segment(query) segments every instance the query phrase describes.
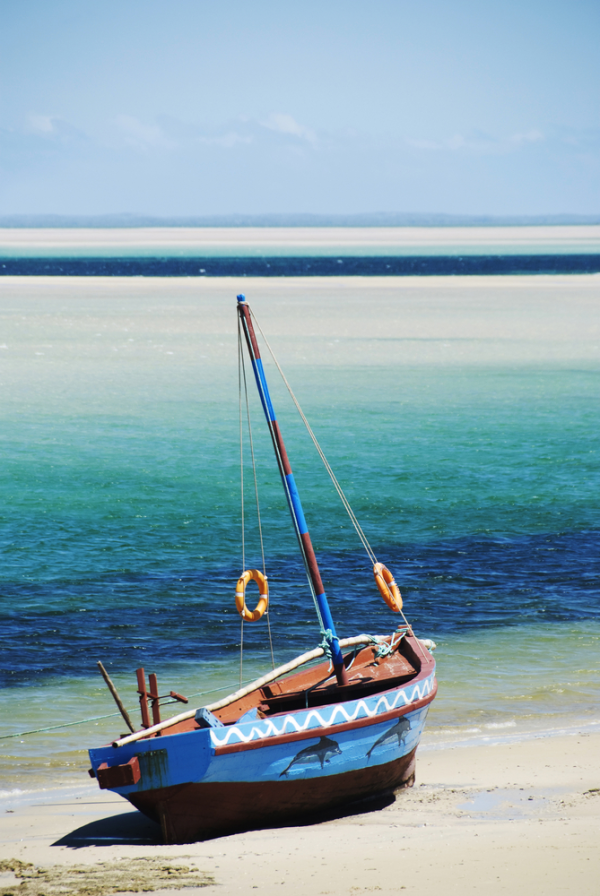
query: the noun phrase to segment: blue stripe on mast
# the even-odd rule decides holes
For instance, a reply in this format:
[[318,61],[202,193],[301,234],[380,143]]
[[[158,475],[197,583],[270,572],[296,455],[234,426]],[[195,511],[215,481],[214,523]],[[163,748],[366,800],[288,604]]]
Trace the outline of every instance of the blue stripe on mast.
[[293,474],[288,474],[285,478],[286,480],[291,501],[294,515],[296,519],[300,535],[308,533],[308,528],[305,519],[299,495]]
[[275,422],[276,418],[273,406],[271,400],[261,359],[259,358],[255,360],[257,375],[260,379],[266,403],[265,411],[267,414],[270,421]]
[[252,366],[255,377],[258,392],[263,408],[265,415],[270,422],[274,422],[276,419],[274,410],[269,394],[261,359],[255,359],[251,357]]
[[318,605],[322,620],[325,630],[331,632],[332,637],[329,641],[332,655],[332,660],[334,665],[341,665],[344,661],[342,652],[339,645],[339,641],[335,632],[335,626],[333,621],[325,592],[315,597]]

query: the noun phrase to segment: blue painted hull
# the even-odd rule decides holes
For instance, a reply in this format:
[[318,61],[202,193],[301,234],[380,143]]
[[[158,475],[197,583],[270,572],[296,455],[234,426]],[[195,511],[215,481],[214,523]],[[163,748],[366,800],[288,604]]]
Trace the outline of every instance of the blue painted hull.
[[369,697],[281,714],[258,720],[153,737],[117,748],[110,746],[89,750],[95,773],[102,764],[121,767],[132,759],[139,764],[140,778],[136,783],[112,788],[145,813],[161,823],[166,842],[186,842],[273,823],[401,787],[414,777],[414,756],[436,688],[433,660],[430,669],[408,684]]

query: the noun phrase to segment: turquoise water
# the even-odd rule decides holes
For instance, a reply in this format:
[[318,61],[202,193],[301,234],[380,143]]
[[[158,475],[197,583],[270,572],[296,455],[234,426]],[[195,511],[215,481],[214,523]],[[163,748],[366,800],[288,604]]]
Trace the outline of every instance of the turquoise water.
[[[439,284],[418,289],[405,307],[407,292],[388,284],[384,293],[362,285],[246,284],[246,291],[379,559],[393,568],[417,634],[437,641],[440,689],[428,722],[429,743],[595,722],[598,716],[599,562],[598,362],[591,281],[564,278],[558,302],[528,285],[508,284],[492,295],[482,286],[445,293]],[[161,689],[197,695],[196,706],[239,682],[240,626],[232,595],[241,568],[235,285],[196,288],[187,284],[29,285],[20,280],[3,297],[1,478],[0,482],[2,735],[92,718],[86,725],[0,740],[2,789],[23,788],[80,777],[86,767],[85,748],[103,742],[124,728],[119,718],[95,719],[113,712],[113,703],[95,667],[101,658],[134,713],[136,667],[158,672]],[[369,564],[271,364],[272,391],[340,635],[389,631],[396,622],[376,593]],[[277,664],[317,644],[319,635],[257,401],[251,394],[267,564],[272,592],[271,623]],[[271,667],[265,622],[244,628],[244,681]],[[261,565],[256,525],[249,515],[246,565]],[[312,298],[299,308],[303,288]]]

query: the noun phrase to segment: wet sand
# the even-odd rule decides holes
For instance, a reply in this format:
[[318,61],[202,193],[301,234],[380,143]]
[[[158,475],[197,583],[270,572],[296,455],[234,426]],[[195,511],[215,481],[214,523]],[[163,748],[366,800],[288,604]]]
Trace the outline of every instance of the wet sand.
[[[600,296],[600,275],[495,276],[254,278],[2,277],[3,361],[10,363],[14,346],[29,361],[48,351],[48,360],[53,358],[53,338],[68,348],[71,360],[87,354],[101,321],[109,338],[121,338],[133,321],[139,329],[139,337],[160,337],[165,349],[190,352],[190,357],[203,357],[210,363],[231,361],[229,342],[235,339],[233,312],[236,294],[243,290],[262,324],[268,321],[269,340],[287,364],[339,363],[399,365],[525,363],[576,361],[597,363],[600,358],[600,326],[597,313]],[[28,323],[24,339],[22,324],[26,314]]]
[[597,251],[600,244],[600,225],[556,225],[552,226],[428,227],[203,227],[97,228],[0,228],[0,256],[22,251],[35,252],[55,251],[65,254],[79,250],[119,252],[124,255],[136,250],[184,250],[196,254],[229,253],[242,255],[246,252],[319,254],[331,250],[372,254],[377,253],[432,250],[441,254],[459,247],[463,251],[517,252],[522,251]]

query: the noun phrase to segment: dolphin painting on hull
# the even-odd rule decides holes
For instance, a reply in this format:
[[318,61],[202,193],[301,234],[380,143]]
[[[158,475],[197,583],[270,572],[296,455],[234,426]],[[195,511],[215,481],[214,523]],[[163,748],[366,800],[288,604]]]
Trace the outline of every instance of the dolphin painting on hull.
[[398,746],[402,746],[410,730],[410,722],[405,718],[400,718],[395,724],[382,734],[369,750],[366,755],[369,760],[372,753],[377,747],[393,743],[397,739]]
[[325,762],[329,762],[332,756],[341,754],[341,750],[337,742],[327,737],[322,736],[317,744],[305,748],[295,755],[287,767],[281,772],[279,777],[287,776],[289,769],[296,764],[310,764],[319,762],[322,769],[324,766]]

